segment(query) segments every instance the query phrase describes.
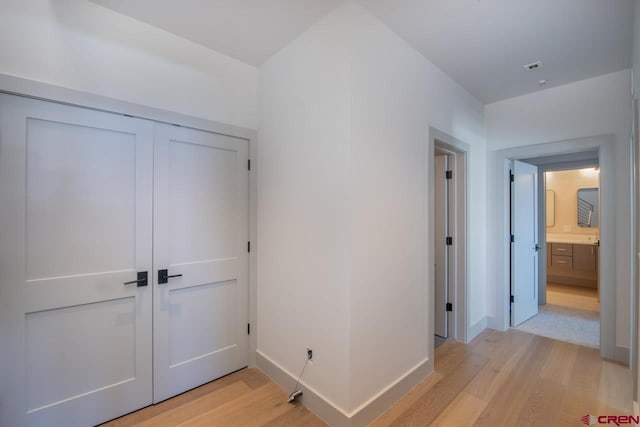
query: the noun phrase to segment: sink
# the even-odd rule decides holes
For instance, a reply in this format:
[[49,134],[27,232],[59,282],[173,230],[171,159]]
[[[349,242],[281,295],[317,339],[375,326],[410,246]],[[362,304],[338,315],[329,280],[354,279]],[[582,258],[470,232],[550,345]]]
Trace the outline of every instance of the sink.
[[547,242],[554,243],[580,244],[595,245],[597,244],[599,239],[597,235],[583,234],[553,234],[549,233],[551,234],[547,234]]

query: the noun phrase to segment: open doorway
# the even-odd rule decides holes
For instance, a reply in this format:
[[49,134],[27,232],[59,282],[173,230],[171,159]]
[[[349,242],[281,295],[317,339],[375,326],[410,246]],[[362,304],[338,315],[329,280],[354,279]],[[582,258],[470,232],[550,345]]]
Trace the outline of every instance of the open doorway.
[[453,239],[455,232],[455,179],[455,153],[450,152],[436,145],[434,153],[434,215],[435,227],[434,242],[435,306],[434,337],[436,349],[450,337],[449,329],[453,322],[452,315],[454,294],[453,285],[455,278],[455,254],[453,250]]
[[[538,231],[535,245],[538,258],[537,275],[538,309],[525,318],[516,318],[512,312],[512,326],[531,333],[596,348],[600,348],[599,224],[600,208],[600,176],[598,151],[543,157],[524,160],[537,170],[537,201],[539,205],[536,209]],[[518,209],[512,209],[512,215],[518,214]],[[518,310],[517,304],[512,304],[512,309]]]
[[467,145],[433,129],[432,128],[431,165],[431,205],[430,210],[433,214],[431,240],[429,244],[433,258],[434,344],[436,348],[449,339],[466,341],[467,303],[466,299],[467,271]]
[[[618,313],[618,300],[619,289],[625,286],[624,273],[618,266],[625,261],[619,257],[629,253],[623,244],[624,238],[617,236],[616,207],[622,203],[618,197],[624,197],[616,187],[616,175],[619,171],[615,162],[615,139],[610,135],[603,135],[502,149],[490,152],[488,156],[489,184],[495,191],[490,193],[489,210],[490,225],[489,232],[496,240],[488,239],[488,248],[495,260],[491,275],[497,282],[495,298],[495,315],[489,324],[497,329],[504,330],[510,327],[510,270],[509,257],[511,244],[509,239],[510,209],[509,199],[510,189],[509,173],[512,159],[536,159],[573,154],[577,156],[586,152],[597,152],[600,172],[600,201],[598,267],[598,282],[600,303],[600,353],[603,358],[629,363],[629,350],[616,345],[617,333],[617,325],[624,314],[624,306]],[[546,227],[541,228],[538,242],[542,251],[546,251]],[[546,296],[546,281],[540,281],[540,286],[545,288],[544,292],[539,292],[540,297]],[[545,269],[544,275],[546,279],[546,263],[541,262],[538,269]],[[576,163],[575,167],[582,167]]]

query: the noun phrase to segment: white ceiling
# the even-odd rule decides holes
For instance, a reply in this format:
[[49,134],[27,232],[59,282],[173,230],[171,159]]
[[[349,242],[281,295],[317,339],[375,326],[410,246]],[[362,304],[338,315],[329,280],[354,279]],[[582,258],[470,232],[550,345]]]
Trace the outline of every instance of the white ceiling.
[[[488,103],[603,74],[629,68],[631,63],[633,20],[633,0],[359,0],[397,33],[483,102]],[[525,71],[522,66],[541,59],[545,68],[532,72]],[[544,78],[548,83],[541,88],[537,83]]]
[[[633,0],[356,0],[484,103],[488,103],[628,68],[631,63],[633,20]],[[89,0],[166,30],[252,65],[259,65],[298,36],[343,0]],[[525,71],[522,66],[541,59],[545,68],[532,72]],[[547,80],[546,86],[538,86],[538,80]]]
[[137,19],[203,45],[240,61],[257,66],[288,44],[339,4],[343,0],[89,0],[92,2]]

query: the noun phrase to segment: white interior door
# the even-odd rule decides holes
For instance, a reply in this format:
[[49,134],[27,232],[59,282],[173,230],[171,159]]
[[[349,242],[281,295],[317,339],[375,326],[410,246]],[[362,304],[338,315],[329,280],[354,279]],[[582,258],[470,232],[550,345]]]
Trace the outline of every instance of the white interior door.
[[444,179],[447,168],[447,155],[435,155],[434,171],[435,173],[434,181],[435,185],[434,200],[435,242],[434,246],[435,272],[435,311],[434,334],[444,338],[448,338],[448,327],[446,307],[448,300],[448,259],[447,255],[448,247],[445,243],[448,232],[448,180]]
[[514,239],[512,246],[512,293],[513,297],[512,310],[512,326],[516,326],[538,313],[538,253],[537,234],[538,221],[537,198],[537,167],[520,161],[514,161],[513,168],[514,181],[512,191],[512,232]]
[[87,426],[105,421],[150,404],[152,400],[151,340],[152,286],[123,285],[137,279],[137,272],[152,272],[152,190],[153,126],[148,121],[0,94],[0,395],[0,426]]
[[[160,401],[246,366],[248,338],[248,247],[248,142],[244,140],[170,125],[155,124],[154,190],[154,261],[155,265],[154,318],[154,401]],[[167,270],[167,283],[159,283],[158,270]]]

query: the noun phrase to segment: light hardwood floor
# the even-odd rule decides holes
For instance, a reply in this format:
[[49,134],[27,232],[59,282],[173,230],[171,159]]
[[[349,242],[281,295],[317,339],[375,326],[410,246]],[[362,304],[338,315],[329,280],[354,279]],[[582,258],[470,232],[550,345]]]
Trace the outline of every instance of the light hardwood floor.
[[[581,417],[587,414],[598,415],[631,414],[631,377],[627,368],[601,359],[597,350],[530,334],[512,329],[506,332],[486,330],[468,345],[449,341],[436,350],[435,371],[374,422],[372,426],[514,426],[519,425],[542,426],[579,426]],[[323,422],[301,405],[295,406],[286,403],[287,394],[256,369],[245,369],[176,397],[105,424],[110,427],[141,426],[324,426]]]
[[547,303],[557,305],[584,310],[595,311],[600,312],[600,306],[598,298],[598,291],[595,289],[583,287],[559,284],[547,283]]

